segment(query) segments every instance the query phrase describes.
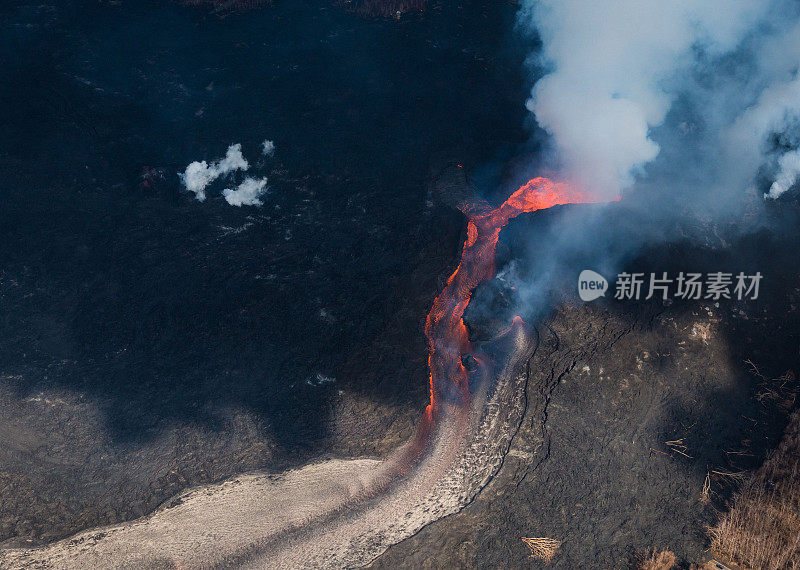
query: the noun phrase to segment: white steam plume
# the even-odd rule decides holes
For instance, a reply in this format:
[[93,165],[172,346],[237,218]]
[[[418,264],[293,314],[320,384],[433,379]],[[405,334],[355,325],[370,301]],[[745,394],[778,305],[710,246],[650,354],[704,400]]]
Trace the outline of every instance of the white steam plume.
[[774,182],[773,183],[767,196],[771,198],[777,198],[789,189],[793,185],[795,184],[800,176],[800,149],[787,153],[781,156],[778,162],[780,170]]
[[236,189],[226,188],[222,193],[226,201],[233,206],[241,206],[245,205],[258,206],[264,205],[260,198],[266,193],[267,178],[256,179],[248,176]]
[[657,181],[665,193],[677,190],[669,186],[692,184],[711,194],[722,190],[740,192],[754,185],[764,172],[775,172],[769,196],[776,197],[797,181],[800,113],[800,34],[798,1],[780,0],[525,0],[520,16],[521,25],[537,31],[542,42],[540,58],[535,62],[547,72],[534,86],[528,105],[539,125],[551,135],[558,167],[563,175],[599,198],[612,198],[648,175],[647,168],[661,161],[673,161],[676,167],[691,161],[694,171],[674,181]]
[[219,177],[238,170],[246,171],[249,167],[247,160],[242,156],[241,144],[230,145],[224,158],[209,165],[206,161],[194,162],[188,165],[184,173],[178,174],[187,190],[193,192],[198,200],[202,202],[206,199],[205,187]]

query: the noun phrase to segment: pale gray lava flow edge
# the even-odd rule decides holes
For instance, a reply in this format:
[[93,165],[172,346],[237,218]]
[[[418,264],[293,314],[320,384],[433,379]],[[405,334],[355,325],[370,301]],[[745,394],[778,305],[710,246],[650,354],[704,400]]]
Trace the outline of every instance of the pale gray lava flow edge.
[[0,550],[0,561],[4,568],[114,569],[195,568],[280,568],[356,567],[367,564],[388,548],[442,517],[459,511],[474,498],[500,468],[522,414],[524,402],[525,365],[533,344],[521,326],[513,330],[513,349],[491,390],[477,393],[470,409],[446,409],[424,456],[407,474],[395,475],[408,443],[385,461],[369,459],[335,459],[312,464],[280,474],[253,474],[233,478],[222,483],[191,490],[144,518],[122,524],[90,530],[42,548]]

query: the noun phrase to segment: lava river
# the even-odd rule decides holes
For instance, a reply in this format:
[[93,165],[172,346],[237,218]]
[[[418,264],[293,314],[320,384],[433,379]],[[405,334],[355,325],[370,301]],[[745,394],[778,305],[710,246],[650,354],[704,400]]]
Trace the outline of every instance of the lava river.
[[429,343],[429,358],[431,402],[426,411],[426,419],[435,420],[443,398],[453,398],[462,405],[468,405],[470,397],[467,372],[461,357],[470,353],[471,349],[463,316],[474,290],[479,284],[492,278],[495,272],[495,252],[500,232],[510,220],[521,214],[564,204],[583,202],[583,197],[567,186],[539,176],[521,187],[496,209],[491,209],[485,206],[472,207],[468,212],[467,238],[464,243],[459,264],[447,281],[446,287],[434,301],[432,308],[427,317],[425,330]]

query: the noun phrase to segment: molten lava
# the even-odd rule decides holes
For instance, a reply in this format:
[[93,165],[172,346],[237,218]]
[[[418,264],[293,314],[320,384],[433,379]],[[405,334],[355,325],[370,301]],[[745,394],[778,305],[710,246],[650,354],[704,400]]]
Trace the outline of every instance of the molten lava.
[[454,398],[462,404],[469,402],[468,374],[461,357],[471,351],[467,330],[463,320],[463,315],[475,288],[481,283],[493,277],[495,272],[494,261],[495,251],[501,229],[513,218],[524,212],[531,212],[562,204],[584,202],[584,196],[564,185],[539,177],[531,180],[514,193],[496,209],[486,207],[468,212],[467,237],[463,245],[460,263],[448,280],[445,288],[435,300],[427,318],[425,330],[429,343],[429,358],[431,402],[426,410],[423,425],[432,422],[437,415],[443,397]]

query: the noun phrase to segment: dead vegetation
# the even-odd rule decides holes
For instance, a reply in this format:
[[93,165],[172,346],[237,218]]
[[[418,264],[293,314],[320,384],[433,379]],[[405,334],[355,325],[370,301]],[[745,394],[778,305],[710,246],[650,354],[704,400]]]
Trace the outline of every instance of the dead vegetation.
[[670,570],[676,567],[676,555],[670,551],[664,551],[658,552],[654,551],[638,565],[638,570]]
[[681,438],[679,439],[665,442],[665,444],[670,450],[683,456],[689,458],[693,458],[686,453],[688,449],[685,443],[685,438]]
[[529,548],[531,552],[530,557],[544,561],[545,563],[549,563],[555,556],[562,543],[561,541],[555,539],[543,537],[541,538],[535,538],[521,537],[521,539]]
[[704,504],[709,504],[711,501],[710,491],[711,489],[710,478],[710,474],[708,471],[701,491],[700,497],[700,501]]
[[758,391],[754,398],[763,405],[768,403],[772,403],[779,410],[786,413],[793,409],[797,401],[798,393],[798,382],[794,373],[791,369],[778,378],[769,378],[762,374],[756,365],[750,360],[744,361],[750,367],[750,371],[755,377],[759,379]]
[[[673,570],[682,567],[678,565],[677,557],[670,551],[663,551],[659,552],[654,549],[651,554],[636,566],[636,570]],[[688,566],[689,570],[735,570],[713,559],[704,563],[696,564],[691,564]]]
[[800,570],[800,411],[796,411],[791,417],[782,442],[761,468],[745,481],[736,497],[732,508],[716,526],[710,530],[712,538],[712,550],[733,563],[746,568],[770,570]]
[[[780,445],[755,473],[740,466],[739,460],[755,457],[750,449],[750,439],[742,440],[742,449],[726,451],[729,468],[708,469],[699,497],[701,504],[712,504],[712,495],[721,496],[712,489],[712,484],[719,489],[735,490],[733,506],[710,532],[712,541],[711,550],[723,563],[715,559],[700,565],[692,564],[691,570],[715,570],[737,568],[744,570],[800,570],[800,409],[791,416]],[[800,390],[796,376],[791,370],[778,378],[769,378],[763,375],[754,363],[748,360],[751,374],[758,380],[755,398],[761,405],[765,417],[776,413],[785,414],[796,408],[798,394]],[[675,557],[668,551],[660,552],[654,551],[636,567],[640,570],[677,568]],[[664,442],[669,453],[651,448],[651,452],[672,456],[676,454],[688,456],[685,438]],[[762,421],[742,416],[755,424]]]

